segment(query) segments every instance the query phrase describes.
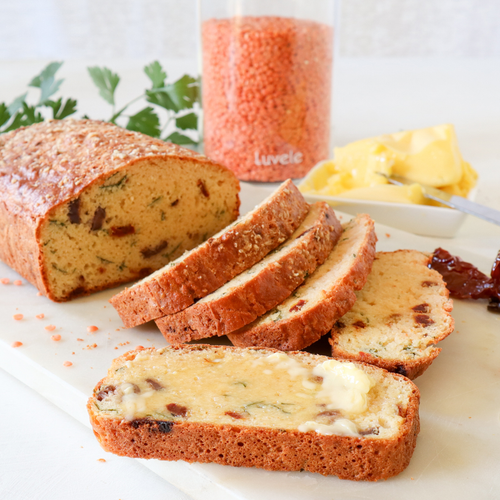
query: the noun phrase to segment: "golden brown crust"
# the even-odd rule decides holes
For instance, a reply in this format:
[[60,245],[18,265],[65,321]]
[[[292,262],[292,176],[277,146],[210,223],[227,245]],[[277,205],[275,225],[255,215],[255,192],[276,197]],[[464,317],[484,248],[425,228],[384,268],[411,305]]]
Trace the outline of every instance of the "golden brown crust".
[[289,180],[282,184],[272,197],[269,202],[264,204],[250,216],[245,217],[219,234],[211,238],[174,266],[168,266],[160,273],[113,297],[110,301],[120,315],[125,326],[130,327],[185,309],[199,299],[216,290],[236,276],[256,263],[290,236],[306,216],[308,205],[294,184]]
[[271,348],[287,351],[303,349],[315,342],[330,331],[336,320],[350,310],[356,300],[354,290],[358,290],[363,287],[370,272],[375,254],[375,246],[377,239],[374,229],[374,222],[364,215],[364,222],[369,227],[359,253],[353,260],[348,272],[311,307],[307,308],[300,314],[271,323],[267,322],[256,326],[249,325],[229,334],[228,337],[234,345],[240,347],[255,346]]
[[[440,309],[444,317],[437,334],[429,335],[425,328],[414,328],[414,335],[419,338],[422,343],[431,348],[423,355],[414,359],[409,359],[402,354],[401,357],[385,357],[379,352],[377,356],[365,351],[351,352],[342,347],[340,340],[346,321],[340,317],[340,322],[335,324],[331,331],[329,342],[332,348],[332,354],[334,358],[368,363],[386,370],[403,375],[412,380],[423,374],[442,350],[433,345],[442,340],[454,331],[454,321],[450,314],[453,308],[453,302],[449,298],[449,292],[440,274],[434,270],[427,267],[431,257],[413,250],[402,249],[394,252],[377,252],[375,260],[385,256],[408,259],[416,273],[421,277],[421,281],[432,280],[433,285],[432,290],[436,290],[436,297],[443,297],[444,301]],[[390,309],[391,301],[386,305],[388,314],[395,313],[394,316],[399,316],[399,311]],[[391,278],[389,268],[384,274],[387,278],[386,288],[391,286],[390,282]],[[372,317],[369,328],[380,330]],[[418,302],[419,293],[416,289],[413,295]],[[395,325],[399,319],[394,319]],[[408,304],[410,310],[412,304]],[[414,311],[408,311],[414,314]]]
[[[95,405],[95,398],[103,382],[99,382],[87,405],[91,423],[97,439],[105,450],[122,456],[168,460],[183,460],[189,462],[213,462],[224,465],[262,468],[267,470],[298,471],[302,470],[327,475],[335,475],[342,479],[374,481],[395,476],[407,467],[412,456],[420,428],[418,411],[420,395],[417,387],[404,377],[386,372],[383,376],[393,378],[405,385],[411,384],[411,395],[402,416],[404,420],[397,436],[391,439],[362,438],[333,435],[321,435],[314,432],[301,432],[297,430],[284,430],[261,427],[245,427],[243,422],[233,425],[209,424],[184,421],[161,421],[146,419],[128,421],[100,415]],[[139,351],[132,351],[113,361],[113,370],[120,364],[134,358]],[[193,345],[189,346],[173,346],[168,349],[179,350],[208,349],[212,346]],[[293,354],[310,361],[316,358],[326,358],[301,352]],[[369,365],[364,365],[367,371],[378,369]],[[265,349],[269,353],[277,351]]]
[[199,302],[176,314],[157,319],[156,324],[168,342],[174,344],[215,336],[225,335],[251,322],[280,303],[287,297],[303,282],[304,278],[324,262],[341,235],[342,228],[333,211],[326,203],[320,201],[318,215],[313,225],[308,228],[300,238],[299,244],[295,246],[278,260],[272,262],[255,274],[253,279],[231,289],[224,295],[207,302]]
[[[39,237],[41,226],[50,211],[77,196],[85,189],[98,182],[106,176],[145,159],[164,158],[187,159],[201,165],[209,165],[213,168],[230,171],[205,157],[184,148],[100,121],[67,119],[47,121],[15,130],[0,136],[0,238],[0,259],[18,272],[52,300],[61,301],[118,285],[121,281],[97,287],[82,287],[68,297],[56,298],[50,289],[44,272]],[[236,193],[240,190],[238,182],[231,172]],[[239,202],[238,198],[234,217],[238,216]],[[136,277],[141,277],[139,270]]]

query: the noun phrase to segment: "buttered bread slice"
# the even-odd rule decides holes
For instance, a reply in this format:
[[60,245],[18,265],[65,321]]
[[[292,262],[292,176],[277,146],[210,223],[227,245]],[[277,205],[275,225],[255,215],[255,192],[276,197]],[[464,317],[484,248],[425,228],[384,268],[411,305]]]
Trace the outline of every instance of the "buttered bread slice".
[[381,252],[377,253],[372,270],[363,289],[357,292],[357,300],[352,309],[336,322],[331,334],[332,353],[334,357],[366,362],[406,376],[412,379],[422,374],[430,365],[442,349],[434,346],[453,331],[454,322],[451,316],[452,302],[445,284],[441,276],[437,271],[428,268],[429,256],[413,250],[399,250],[394,252]]
[[123,456],[194,462],[214,462],[225,465],[256,467],[272,470],[293,471],[303,470],[354,480],[378,480],[396,475],[407,467],[414,449],[419,428],[419,393],[417,387],[406,378],[366,364],[346,362],[301,352],[287,354],[273,350],[193,345],[131,351],[114,361],[107,375],[96,387],[88,403],[88,409],[94,433],[104,449]]
[[331,330],[335,322],[351,308],[356,300],[355,291],[363,287],[371,268],[375,254],[376,237],[373,220],[367,215],[359,215],[346,224],[339,241],[327,259],[293,294],[274,309],[250,324],[228,335],[233,344],[240,347],[251,346],[270,347],[286,351],[303,349],[316,341]]
[[324,201],[313,204],[307,216],[291,237],[277,249],[262,260],[217,290],[181,312],[157,319],[156,323],[168,342],[172,344],[183,343],[192,340],[224,335],[246,325],[277,305],[290,295],[318,265],[323,263],[340,237],[342,229],[332,209]]
[[289,179],[252,211],[199,246],[143,280],[113,297],[110,301],[119,314],[125,326],[132,327],[160,317],[181,311],[199,299],[219,288],[227,282],[259,261],[286,240],[302,222],[308,212],[309,206],[293,183]]

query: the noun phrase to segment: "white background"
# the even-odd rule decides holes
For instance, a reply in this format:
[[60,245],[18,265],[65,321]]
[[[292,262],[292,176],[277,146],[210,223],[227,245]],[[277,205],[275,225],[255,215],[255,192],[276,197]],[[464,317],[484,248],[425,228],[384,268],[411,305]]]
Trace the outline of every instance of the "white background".
[[[197,25],[195,0],[0,0],[0,59],[8,60],[46,58],[61,58],[65,59],[102,57],[123,58],[162,58],[195,57]],[[342,0],[339,45],[340,55],[344,57],[420,56],[486,57],[500,56],[500,0]]]

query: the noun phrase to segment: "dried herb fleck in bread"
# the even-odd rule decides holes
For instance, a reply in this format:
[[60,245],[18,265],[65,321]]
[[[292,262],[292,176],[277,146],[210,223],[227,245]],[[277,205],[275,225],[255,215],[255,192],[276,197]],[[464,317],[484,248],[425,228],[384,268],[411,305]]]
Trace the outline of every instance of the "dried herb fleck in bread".
[[428,268],[430,257],[415,250],[400,250],[393,252],[377,252],[371,272],[363,289],[357,292],[357,300],[352,309],[336,322],[331,334],[332,353],[334,357],[366,362],[406,376],[412,379],[422,374],[430,365],[442,349],[434,346],[453,331],[454,321],[450,314],[452,307],[452,301],[443,279],[437,271]]
[[363,287],[371,268],[375,254],[376,236],[372,219],[364,214],[356,217],[343,226],[344,231],[339,241],[327,259],[293,294],[274,309],[248,325],[229,334],[228,337],[233,344],[240,347],[251,346],[270,347],[286,351],[303,349],[318,340],[330,331],[336,321],[352,307],[356,299],[355,292]]
[[323,263],[340,237],[342,229],[332,209],[325,202],[318,202],[312,206],[307,216],[289,239],[262,260],[195,304],[178,313],[157,319],[156,323],[168,342],[174,344],[226,334],[246,325],[277,305],[290,295],[318,265]]
[[0,258],[53,300],[62,301],[137,279],[163,266],[186,250],[191,249],[236,219],[239,209],[239,184],[233,173],[203,156],[181,147],[103,122],[84,120],[45,121],[0,136]]
[[252,211],[192,251],[183,255],[175,261],[131,287],[114,296],[110,301],[119,314],[125,326],[130,327],[180,311],[219,288],[227,282],[256,263],[286,240],[300,224],[307,214],[309,206],[293,183],[289,179]]
[[94,433],[104,449],[122,456],[193,462],[213,462],[226,465],[264,468],[268,470],[296,471],[303,470],[328,475],[336,475],[343,479],[375,481],[397,475],[409,465],[419,430],[419,391],[411,381],[404,377],[367,364],[346,362],[302,352],[286,353],[272,350],[193,345],[131,351],[114,361],[105,379],[98,383],[88,403],[88,409]]

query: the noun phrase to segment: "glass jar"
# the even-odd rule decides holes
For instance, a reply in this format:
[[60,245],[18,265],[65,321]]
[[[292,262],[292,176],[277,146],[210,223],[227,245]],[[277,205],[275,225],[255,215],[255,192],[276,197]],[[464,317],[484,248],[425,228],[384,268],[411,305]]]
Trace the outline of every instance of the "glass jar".
[[201,35],[201,54],[203,129],[204,151],[206,155],[233,170],[240,180],[270,182],[302,177],[318,162],[329,157],[333,51],[334,0],[199,0],[199,11]]

